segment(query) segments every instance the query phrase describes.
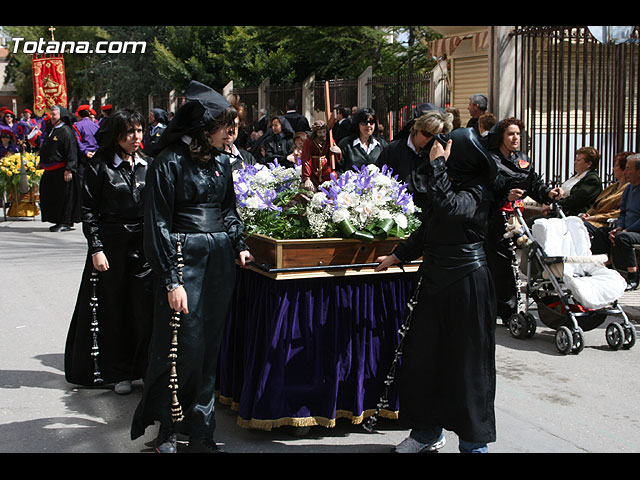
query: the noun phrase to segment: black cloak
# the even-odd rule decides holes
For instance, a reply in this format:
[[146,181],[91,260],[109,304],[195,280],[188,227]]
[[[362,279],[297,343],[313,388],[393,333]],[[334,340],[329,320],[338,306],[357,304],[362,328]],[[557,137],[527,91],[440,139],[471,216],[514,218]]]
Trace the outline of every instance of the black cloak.
[[[40,184],[40,196],[41,218],[43,222],[70,225],[80,222],[81,188],[81,174],[78,156],[79,150],[75,133],[72,128],[73,122],[73,116],[67,109],[61,106],[56,106],[59,108],[62,125],[51,129],[44,138],[40,153],[40,167],[45,169]],[[64,182],[64,174],[65,170],[72,172],[72,181]]]
[[453,431],[462,439],[471,442],[487,443],[495,441],[495,297],[483,250],[483,244],[492,197],[491,186],[495,170],[476,132],[470,129],[458,129],[445,136],[438,136],[436,141],[453,140],[451,154],[447,162],[441,157],[431,162],[427,160],[417,171],[418,185],[422,192],[423,221],[420,228],[396,248],[395,255],[402,261],[414,260],[422,254],[423,262],[420,271],[423,281],[410,329],[406,337],[398,381],[400,405],[399,418],[403,426],[417,430],[438,427]]
[[[144,244],[145,254],[156,276],[153,331],[149,367],[145,376],[143,396],[135,412],[131,429],[132,440],[141,436],[149,425],[158,420],[165,431],[181,432],[200,439],[212,440],[215,427],[214,411],[217,364],[224,325],[235,282],[235,258],[240,251],[246,250],[242,222],[237,213],[231,165],[227,153],[214,149],[210,158],[205,161],[193,157],[189,147],[182,139],[182,135],[197,135],[207,122],[216,118],[230,105],[220,94],[197,82],[191,82],[186,93],[187,103],[178,110],[175,117],[161,138],[162,149],[155,159],[147,175]],[[172,420],[170,378],[171,367],[169,358],[172,336],[171,318],[173,313],[168,305],[167,288],[176,283],[182,284],[187,294],[189,314],[181,314],[178,332],[177,396],[185,418],[175,424]],[[178,241],[182,248],[182,263],[178,255]]]

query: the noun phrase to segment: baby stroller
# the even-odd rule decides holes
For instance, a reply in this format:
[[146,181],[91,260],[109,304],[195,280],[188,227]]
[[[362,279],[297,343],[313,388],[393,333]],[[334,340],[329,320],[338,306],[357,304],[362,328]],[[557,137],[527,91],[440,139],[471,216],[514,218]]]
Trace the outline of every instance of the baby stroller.
[[[605,328],[605,340],[612,350],[632,348],[636,340],[636,331],[617,301],[625,291],[626,281],[618,272],[605,266],[607,255],[591,255],[589,234],[581,219],[573,216],[566,217],[556,203],[557,218],[545,218],[536,220],[530,230],[519,209],[515,207],[514,214],[519,224],[523,256],[518,269],[527,276],[524,301],[518,287],[518,312],[509,318],[507,325],[512,336],[521,339],[532,337],[536,330],[536,319],[529,311],[529,306],[535,301],[540,321],[556,331],[555,338],[556,349],[562,354],[579,353],[584,349],[584,332],[594,329],[603,324],[609,314],[622,316],[621,323],[613,321]],[[517,286],[519,282],[517,261],[514,256],[514,270]],[[516,256],[515,241],[512,237],[513,251]]]

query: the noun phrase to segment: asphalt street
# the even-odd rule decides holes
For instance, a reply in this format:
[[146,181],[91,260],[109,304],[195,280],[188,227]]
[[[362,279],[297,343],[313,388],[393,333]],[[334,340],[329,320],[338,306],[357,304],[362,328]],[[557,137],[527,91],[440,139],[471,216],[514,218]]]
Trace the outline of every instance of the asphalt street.
[[[150,428],[144,438],[131,442],[129,435],[131,417],[141,393],[139,384],[129,396],[116,395],[110,388],[82,388],[66,383],[63,370],[64,343],[74,306],[86,252],[86,244],[80,228],[67,232],[51,233],[39,219],[0,219],[0,453],[134,453],[151,451],[147,444],[155,437],[155,429]],[[516,340],[501,324],[497,330],[497,382],[496,409],[498,439],[489,446],[491,453],[640,453],[640,347],[614,351],[606,344],[604,330],[604,325],[586,333],[584,350],[580,354],[560,355],[555,348],[554,331],[539,323],[536,335],[529,340]],[[305,435],[299,437],[286,428],[265,431],[244,429],[237,425],[235,411],[227,405],[216,405],[217,441],[229,453],[386,453],[409,433],[399,428],[396,421],[380,420],[377,433],[367,433],[361,426],[338,420],[336,428],[314,427]],[[640,291],[624,295],[621,304],[637,324]],[[458,451],[456,434],[446,432],[447,444],[440,452],[451,453]]]

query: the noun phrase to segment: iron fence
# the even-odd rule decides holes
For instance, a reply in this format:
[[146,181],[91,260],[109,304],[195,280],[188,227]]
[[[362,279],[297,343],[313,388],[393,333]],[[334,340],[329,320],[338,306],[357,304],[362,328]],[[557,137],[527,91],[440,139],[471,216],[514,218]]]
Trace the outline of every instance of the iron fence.
[[635,43],[602,44],[590,34],[588,27],[580,26],[528,27],[519,25],[511,34],[516,37],[516,73],[520,87],[515,94],[515,101],[528,133],[523,149],[531,157],[537,169],[550,183],[557,185],[573,174],[573,162],[576,150],[586,145],[597,149],[601,156],[599,172],[605,184],[611,183],[614,154],[624,151],[637,151],[640,144],[640,133],[637,127],[640,116],[639,106],[640,50],[637,42],[638,28],[634,32]]

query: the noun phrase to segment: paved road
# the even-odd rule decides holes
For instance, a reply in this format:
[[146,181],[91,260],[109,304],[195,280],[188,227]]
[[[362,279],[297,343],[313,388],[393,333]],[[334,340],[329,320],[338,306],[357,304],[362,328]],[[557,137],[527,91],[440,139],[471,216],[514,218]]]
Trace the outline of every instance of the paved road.
[[[132,442],[129,438],[130,419],[141,392],[139,385],[130,396],[119,396],[106,388],[78,388],[65,382],[63,371],[63,354],[68,325],[74,306],[85,255],[85,243],[80,229],[53,234],[39,220],[13,219],[4,222],[0,220],[0,453],[31,452],[69,453],[94,452],[116,453],[150,451],[146,445],[156,434],[150,429],[145,437]],[[529,340],[514,340],[503,326],[498,328],[496,354],[498,375],[496,405],[498,440],[490,446],[490,452],[611,452],[640,453],[640,347],[614,352],[605,344],[604,326],[586,333],[586,348],[578,355],[562,356],[556,352],[552,330],[539,326],[537,335]],[[313,427],[307,436],[297,437],[285,429],[266,431],[247,430],[237,426],[235,413],[230,407],[219,405],[216,412],[218,427],[217,439],[227,451],[234,453],[288,452],[295,453],[382,453],[406,437],[407,432],[398,428],[396,421],[380,420],[378,433],[370,434],[348,421],[339,421],[336,428]],[[638,318],[639,291],[623,296],[623,304],[634,318]],[[457,436],[447,431],[447,444],[443,452],[457,452]]]

